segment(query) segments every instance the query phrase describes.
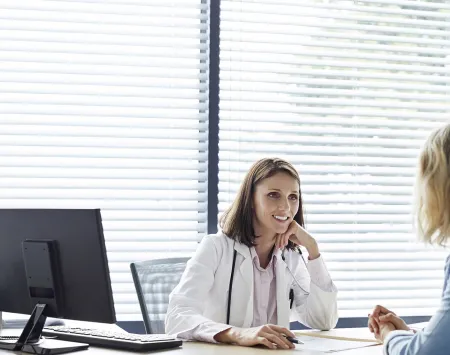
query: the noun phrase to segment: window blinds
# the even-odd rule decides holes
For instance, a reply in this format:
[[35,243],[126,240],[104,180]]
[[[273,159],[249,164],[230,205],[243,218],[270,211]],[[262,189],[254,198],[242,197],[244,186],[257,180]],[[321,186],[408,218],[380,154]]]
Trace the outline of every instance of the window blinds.
[[431,129],[450,120],[450,6],[447,1],[392,1],[374,0],[346,1],[246,0],[242,1],[222,0],[221,5],[219,203],[219,213],[229,206],[245,173],[253,162],[262,157],[277,156],[285,158],[298,168],[301,178],[308,230],[319,240],[322,253],[339,290],[339,308],[341,317],[365,316],[378,303],[396,310],[399,315],[429,315],[436,309],[441,293],[443,269],[446,252],[428,248],[414,242],[411,208],[416,159],[420,146]]
[[191,255],[206,230],[206,218],[208,58],[208,4],[203,1],[172,0],[94,1],[0,1],[0,208],[101,208],[117,316],[118,320],[142,320],[129,267],[129,262],[162,257]]

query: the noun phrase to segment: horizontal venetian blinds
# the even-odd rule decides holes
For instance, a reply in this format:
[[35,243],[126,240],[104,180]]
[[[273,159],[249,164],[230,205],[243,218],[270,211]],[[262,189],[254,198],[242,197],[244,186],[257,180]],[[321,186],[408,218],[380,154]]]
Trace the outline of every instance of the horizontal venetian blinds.
[[339,309],[342,317],[366,316],[375,304],[383,304],[394,309],[401,315],[430,315],[438,304],[441,292],[445,252],[427,250],[415,243],[412,228],[411,207],[416,158],[421,144],[431,129],[450,120],[450,4],[445,1],[368,1],[221,0],[220,107],[219,212],[223,211],[233,199],[244,174],[253,162],[262,157],[283,156],[297,167],[301,176],[308,229],[319,241],[324,258],[339,289]]
[[117,316],[118,320],[142,320],[129,268],[129,262],[162,257],[192,255],[199,239],[206,232],[206,214],[208,71],[208,4],[203,1],[172,0],[96,1],[0,1],[0,208],[101,208]]

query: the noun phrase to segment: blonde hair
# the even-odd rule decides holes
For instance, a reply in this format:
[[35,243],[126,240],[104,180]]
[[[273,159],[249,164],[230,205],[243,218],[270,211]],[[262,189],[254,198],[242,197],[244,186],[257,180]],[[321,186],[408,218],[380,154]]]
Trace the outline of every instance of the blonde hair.
[[447,244],[447,240],[450,236],[450,124],[436,130],[431,134],[425,143],[420,154],[416,184],[416,220],[419,238],[427,243],[440,245],[443,246]]
[[[297,213],[294,217],[294,220],[303,227],[305,226],[304,219],[302,198],[300,186],[300,179],[297,171],[291,164],[284,160],[277,158],[265,158],[255,162],[246,175],[242,183],[235,199],[230,207],[225,211],[220,220],[220,225],[223,231],[226,236],[247,246],[250,247],[255,245],[255,234],[253,228],[253,218],[252,201],[256,186],[263,180],[271,177],[278,173],[287,173],[299,183],[299,208]],[[294,249],[296,245],[289,241],[287,247],[289,249]]]

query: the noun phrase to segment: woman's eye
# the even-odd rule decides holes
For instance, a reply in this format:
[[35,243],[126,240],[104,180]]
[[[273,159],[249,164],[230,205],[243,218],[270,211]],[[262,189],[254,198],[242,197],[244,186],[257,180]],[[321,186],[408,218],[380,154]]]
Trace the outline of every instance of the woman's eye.
[[296,195],[291,195],[290,198],[292,200],[297,200],[298,198],[298,196]]
[[277,198],[279,194],[275,192],[272,192],[267,195],[271,198]]

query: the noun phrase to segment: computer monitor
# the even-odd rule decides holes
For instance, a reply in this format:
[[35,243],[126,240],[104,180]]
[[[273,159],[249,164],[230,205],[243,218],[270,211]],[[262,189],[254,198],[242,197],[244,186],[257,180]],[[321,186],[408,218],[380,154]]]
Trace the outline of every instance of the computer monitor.
[[32,315],[16,345],[12,350],[23,350],[24,343],[34,342],[39,339],[46,317],[51,317],[75,320],[108,323],[114,323],[116,320],[100,211],[96,209],[0,209],[0,311]]

